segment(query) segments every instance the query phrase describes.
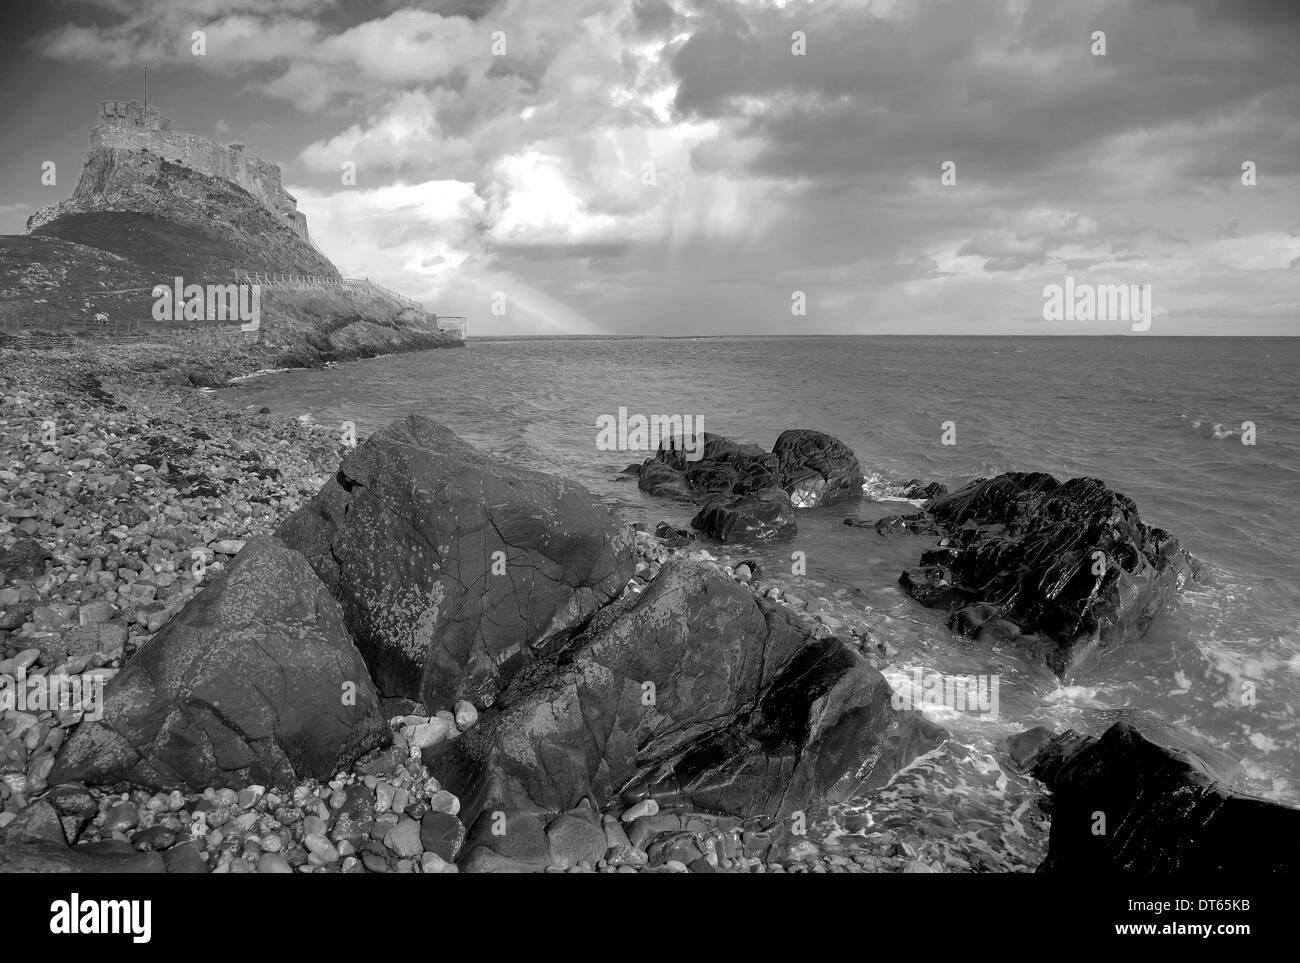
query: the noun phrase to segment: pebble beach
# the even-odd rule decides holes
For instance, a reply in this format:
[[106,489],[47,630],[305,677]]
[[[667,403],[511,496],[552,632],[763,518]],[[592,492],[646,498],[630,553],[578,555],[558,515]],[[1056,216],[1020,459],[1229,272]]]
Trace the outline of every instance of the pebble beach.
[[[466,840],[457,798],[438,784],[421,762],[421,750],[458,736],[477,721],[472,704],[426,707],[403,700],[385,700],[395,740],[326,782],[308,779],[291,788],[206,789],[201,793],[122,791],[47,785],[55,754],[95,704],[46,705],[18,694],[54,690],[49,680],[75,679],[86,694],[97,690],[256,535],[270,533],[319,488],[346,453],[350,442],[338,428],[259,410],[233,409],[203,390],[168,385],[163,378],[71,352],[2,352],[0,433],[0,551],[8,574],[0,589],[0,676],[7,695],[0,703],[0,833],[14,823],[56,819],[74,852],[110,854],[172,872],[458,872],[454,859]],[[971,866],[916,833],[887,828],[816,833],[777,844],[771,827],[705,813],[661,811],[652,799],[617,812],[569,813],[547,826],[551,872],[933,872]],[[717,559],[670,529],[636,532],[637,567],[624,593],[640,593],[668,559],[682,555],[714,564],[757,593],[780,598],[752,561]]]

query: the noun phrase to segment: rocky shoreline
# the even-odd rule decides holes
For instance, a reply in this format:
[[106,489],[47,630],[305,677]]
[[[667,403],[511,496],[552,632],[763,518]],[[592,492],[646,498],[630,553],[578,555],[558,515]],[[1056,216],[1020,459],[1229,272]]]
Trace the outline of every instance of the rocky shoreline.
[[[59,706],[0,712],[0,871],[133,872],[930,872],[992,868],[986,860],[938,856],[904,826],[863,824],[828,836],[808,832],[834,804],[924,761],[945,735],[915,712],[894,710],[876,658],[888,643],[807,618],[744,559],[727,565],[681,530],[625,531],[598,513],[577,486],[503,466],[431,423],[408,418],[354,449],[339,429],[241,410],[140,368],[54,352],[36,358],[2,350],[0,430],[0,676],[70,680],[105,693],[102,719]],[[678,467],[671,452],[636,469],[646,490],[699,500],[698,528],[714,535],[793,523],[793,510],[840,498],[861,470],[834,438],[803,430],[769,454],[717,440],[702,465]],[[1044,767],[1029,736],[1009,754],[1070,799],[1069,778],[1109,779],[1096,754],[1132,751],[1132,739],[1088,743],[1090,765]],[[1201,827],[1259,807],[1212,804],[1238,795],[1193,761],[1161,791],[1178,796],[1189,778],[1210,801],[1195,814]],[[984,532],[923,561],[931,586],[960,579],[959,547],[987,562],[985,539],[1007,535],[986,518]],[[1048,868],[1094,870],[1116,862],[1073,834]],[[1111,784],[1129,836],[1141,837],[1147,815]],[[1176,820],[1168,858],[1214,866],[1214,854],[1178,851]],[[1294,825],[1295,810],[1260,802],[1276,825]],[[1193,750],[1165,743],[1148,764]],[[1015,613],[1028,633],[1045,606]],[[1046,833],[1046,812],[1019,814]],[[982,609],[977,634],[1003,613]],[[1035,865],[1010,859],[995,868],[1028,871]],[[964,608],[998,601],[963,595]]]
[[[0,674],[22,672],[28,680],[57,675],[108,682],[256,537],[271,533],[319,488],[349,449],[338,430],[268,415],[234,411],[202,392],[166,384],[162,379],[55,351],[34,358],[5,351],[4,414],[0,424],[4,518],[0,525],[4,580],[0,585],[4,654]],[[227,872],[344,871],[455,872],[454,856],[467,831],[456,820],[461,801],[440,786],[418,758],[418,752],[471,726],[476,710],[464,701],[424,717],[410,712],[392,716],[392,747],[323,781],[309,778],[281,790],[259,786],[160,791],[48,782],[58,753],[85,723],[77,711],[7,709],[1,716],[0,870]],[[723,871],[853,871],[906,868],[916,852],[883,836],[856,857],[769,862],[755,854],[763,835],[750,835],[747,855],[738,821],[724,821],[705,862]],[[535,868],[613,871],[680,871],[679,859],[653,866],[634,847],[622,863],[594,853],[594,833],[559,826],[550,835],[588,845],[583,858]],[[709,553],[670,547],[644,531],[635,539],[636,568],[623,592],[634,597],[676,556],[707,564]],[[678,818],[648,802],[627,809],[646,826]],[[607,818],[599,831],[621,844],[628,829],[640,841],[645,830]]]

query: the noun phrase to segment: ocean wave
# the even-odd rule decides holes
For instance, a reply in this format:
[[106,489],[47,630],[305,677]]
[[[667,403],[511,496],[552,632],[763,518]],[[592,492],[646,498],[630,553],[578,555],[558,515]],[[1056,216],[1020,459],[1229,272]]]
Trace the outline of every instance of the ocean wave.
[[1189,424],[1195,433],[1201,437],[1210,438],[1217,440],[1241,436],[1244,430],[1242,425],[1231,427],[1223,423],[1204,416],[1189,416],[1184,414],[1179,417]]
[[904,493],[907,487],[904,483],[889,479],[877,472],[864,468],[864,480],[862,486],[863,495],[870,500],[881,502],[905,502],[919,508],[924,500],[920,499],[908,498]]

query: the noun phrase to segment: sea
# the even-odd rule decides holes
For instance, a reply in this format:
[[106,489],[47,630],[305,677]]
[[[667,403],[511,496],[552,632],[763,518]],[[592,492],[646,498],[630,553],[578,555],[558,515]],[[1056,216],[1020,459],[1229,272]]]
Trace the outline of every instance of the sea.
[[[576,480],[630,522],[688,524],[692,507],[644,495],[622,470],[650,453],[602,445],[600,426],[620,417],[681,415],[687,425],[769,448],[784,428],[812,428],[834,435],[855,450],[867,476],[862,500],[798,513],[798,535],[786,540],[701,545],[724,561],[757,560],[765,575],[835,627],[856,627],[875,645],[883,673],[950,734],[942,746],[911,765],[886,788],[835,807],[817,825],[823,843],[889,830],[907,835],[934,866],[958,870],[1027,870],[1041,860],[1046,844],[1039,787],[1011,770],[1000,747],[1008,736],[1034,726],[1101,732],[1117,720],[1183,733],[1221,753],[1241,790],[1296,806],[1300,798],[1300,339],[1104,337],[783,337],[471,339],[466,346],[251,377],[219,392],[230,402],[335,424],[354,422],[359,437],[409,413],[439,420],[472,444],[521,465]],[[1010,470],[1097,477],[1135,501],[1144,519],[1173,533],[1200,564],[1201,575],[1145,633],[1060,679],[1016,649],[980,646],[949,631],[942,616],[907,599],[897,584],[902,569],[918,562],[921,542],[844,524],[846,518],[872,521],[915,508],[900,498],[900,483],[913,479],[951,486]],[[957,676],[996,680],[997,712],[927,704],[917,684]]]

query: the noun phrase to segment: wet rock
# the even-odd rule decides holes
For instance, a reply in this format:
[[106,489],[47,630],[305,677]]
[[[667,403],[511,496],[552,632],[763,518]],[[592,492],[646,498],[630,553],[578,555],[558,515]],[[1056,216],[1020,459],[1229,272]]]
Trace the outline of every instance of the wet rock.
[[385,834],[384,843],[387,848],[400,858],[418,856],[423,852],[421,823],[409,817],[403,816],[396,826]]
[[545,871],[544,864],[515,859],[505,856],[486,846],[476,846],[462,863],[459,870],[464,873],[540,873]]
[[458,868],[454,863],[450,863],[434,852],[425,852],[421,858],[421,871],[426,874],[453,874],[459,872]]
[[647,855],[641,850],[633,845],[619,820],[609,815],[602,818],[602,828],[606,838],[606,861],[613,866],[636,866],[644,864],[648,861]]
[[456,816],[460,810],[460,803],[458,797],[445,790],[439,790],[430,797],[428,805],[430,810]]
[[167,874],[201,874],[208,873],[211,867],[203,857],[203,846],[200,840],[190,840],[179,843],[162,853]]
[[288,874],[294,871],[288,861],[283,855],[274,853],[265,853],[258,858],[257,869],[258,874]]
[[1028,771],[1036,757],[1053,738],[1053,732],[1046,727],[1038,726],[1013,736],[1007,740],[1006,747],[1013,767],[1020,771]]
[[939,547],[923,554],[920,567],[904,571],[899,583],[921,604],[954,612],[953,626],[989,643],[1008,642],[1021,637],[1058,675],[1082,660],[1141,634],[1196,572],[1194,562],[1171,535],[1142,521],[1133,502],[1094,478],[1075,478],[1063,483],[1046,474],[1013,472],[976,482],[927,502],[926,514],[881,521],[877,528],[896,525],[910,531],[932,530],[943,537]]
[[655,461],[649,461],[639,470],[638,487],[643,491],[654,496],[667,497],[688,497],[691,493],[691,488],[683,473],[670,465]]
[[808,429],[791,429],[781,433],[773,447],[772,453],[777,457],[781,478],[781,486],[789,495],[795,508],[809,508],[833,504],[861,496],[864,478],[857,458],[849,448],[832,436]]
[[271,537],[254,538],[231,565],[138,652],[106,686],[103,721],[85,723],[75,731],[59,753],[52,781],[127,782],[159,788],[291,783],[307,775],[326,778],[390,736],[366,669],[344,629],[339,608],[301,557]]
[[724,542],[735,539],[793,535],[797,530],[791,498],[784,490],[773,488],[731,498],[713,496],[707,499],[700,510],[691,521],[692,527],[711,537]]
[[455,711],[455,722],[457,727],[462,730],[466,730],[470,728],[477,722],[478,716],[478,710],[473,704],[465,700],[462,700],[456,704]]
[[912,479],[902,485],[900,494],[906,498],[916,500],[926,500],[939,497],[948,494],[948,487],[938,482],[924,483],[917,479]]
[[420,837],[422,848],[427,852],[435,853],[443,860],[450,863],[455,861],[466,839],[466,828],[454,815],[437,811],[429,811],[424,814],[420,822]]
[[318,835],[304,835],[303,840],[304,847],[322,863],[332,863],[338,861],[340,857],[338,850],[326,837]]
[[697,534],[687,529],[678,528],[665,521],[660,521],[655,529],[655,537],[662,540],[665,546],[669,548],[679,548],[698,538]]
[[593,865],[604,856],[607,848],[605,831],[599,826],[570,814],[561,814],[551,821],[546,827],[550,864],[568,868],[583,862]]
[[139,813],[137,807],[131,802],[122,802],[113,806],[106,814],[103,828],[107,833],[124,832],[137,826],[139,821]]
[[102,845],[68,847],[57,812],[48,802],[41,800],[26,807],[0,834],[0,873],[160,873],[166,871],[162,857],[155,853],[137,853],[127,843],[115,848]]
[[677,831],[683,828],[680,814],[676,812],[658,813],[657,808],[654,812],[637,815],[630,821],[625,820],[628,826],[628,838],[631,846],[644,850],[656,836],[664,833]]
[[659,811],[659,803],[653,799],[647,799],[639,802],[630,807],[620,814],[620,821],[630,823],[643,817],[656,815]]
[[45,798],[57,811],[63,823],[65,834],[69,841],[75,841],[81,832],[98,813],[98,803],[85,786],[77,783],[69,783],[56,786],[49,791]]
[[463,698],[478,705],[490,704],[499,688],[538,654],[563,643],[597,608],[620,594],[633,571],[630,537],[608,510],[576,484],[509,465],[472,448],[443,426],[413,415],[376,433],[349,455],[318,496],[286,522],[279,533],[289,545],[303,553],[342,605],[348,626],[383,692],[418,699],[428,706],[450,705]]
[[949,620],[949,626],[956,631],[982,644],[993,646],[1012,642],[1022,634],[1019,626],[1002,616],[999,607],[986,604],[978,604],[958,609]]
[[732,538],[792,534],[797,528],[793,510],[832,504],[861,495],[863,477],[859,463],[849,448],[829,435],[806,429],[783,431],[770,453],[755,445],[743,445],[718,434],[704,433],[702,439],[670,439],[641,468],[638,486],[650,494],[693,498],[700,507],[691,526],[711,537],[724,541]]
[[409,745],[413,748],[422,750],[442,742],[452,730],[445,720],[435,717],[426,722],[417,725],[408,738]]
[[785,814],[816,798],[839,797],[860,787],[880,785],[902,765],[932,746],[939,733],[912,713],[895,713],[888,684],[852,647],[833,637],[813,640],[811,626],[785,608],[755,597],[719,570],[702,562],[674,561],[638,596],[601,611],[588,630],[551,663],[540,663],[516,679],[472,729],[427,763],[437,778],[460,797],[465,815],[482,822],[489,806],[526,811],[565,811],[588,796],[603,806],[625,788],[658,801],[736,815]]
[[1099,739],[1071,730],[1040,745],[1034,753],[1024,743],[1019,754],[1032,773],[1053,790],[1049,852],[1039,871],[1088,875],[1119,872],[1146,874],[1187,873],[1229,873],[1253,876],[1270,873],[1294,873],[1300,865],[1300,810],[1234,791],[1193,751],[1157,744],[1128,722],[1116,722]]
[[175,845],[177,838],[177,832],[163,825],[156,825],[132,834],[131,843],[134,848],[141,852],[158,852],[166,850]]
[[[483,811],[469,831],[466,849],[471,856],[477,850],[486,848],[509,860],[542,868],[549,864],[549,845],[542,820],[532,812],[491,808]],[[464,871],[473,871],[461,864]]]

